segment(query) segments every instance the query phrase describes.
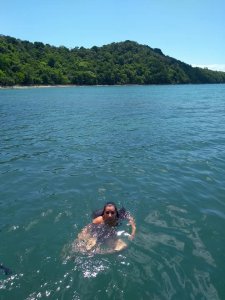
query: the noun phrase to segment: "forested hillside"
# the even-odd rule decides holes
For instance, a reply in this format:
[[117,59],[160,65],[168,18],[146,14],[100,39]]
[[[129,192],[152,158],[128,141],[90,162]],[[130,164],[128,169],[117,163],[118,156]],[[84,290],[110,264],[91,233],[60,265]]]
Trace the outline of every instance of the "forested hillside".
[[219,72],[198,68],[194,68],[189,65],[163,54],[160,49],[156,49],[130,41],[114,43],[100,47],[93,46],[90,50],[83,47],[70,49],[62,46],[56,47],[38,42],[33,43],[6,36],[0,35],[0,86],[27,85],[63,85],[72,84],[83,85],[146,84],[168,84],[191,83],[225,83],[225,72]]

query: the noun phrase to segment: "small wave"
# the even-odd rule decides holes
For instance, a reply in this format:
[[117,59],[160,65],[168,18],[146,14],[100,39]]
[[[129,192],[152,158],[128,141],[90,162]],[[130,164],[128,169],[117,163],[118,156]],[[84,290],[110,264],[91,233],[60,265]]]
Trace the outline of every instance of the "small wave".
[[211,215],[216,216],[225,220],[225,214],[222,212],[215,209],[201,209],[202,213],[209,215]]

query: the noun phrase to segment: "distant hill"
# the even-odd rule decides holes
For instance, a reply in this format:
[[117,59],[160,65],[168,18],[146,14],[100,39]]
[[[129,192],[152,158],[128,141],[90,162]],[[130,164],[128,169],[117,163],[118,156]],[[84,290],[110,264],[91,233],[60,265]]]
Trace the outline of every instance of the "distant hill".
[[225,83],[225,72],[212,71],[207,69],[195,68],[185,63],[165,55],[164,55],[160,49],[154,49],[148,46],[138,44],[137,42],[129,41],[114,43],[100,47],[93,46],[90,50],[83,47],[71,49],[62,46],[56,47],[38,42],[23,41],[12,37],[0,35],[0,86],[27,85],[64,85],[71,84],[82,85],[147,84],[167,84],[202,83]]

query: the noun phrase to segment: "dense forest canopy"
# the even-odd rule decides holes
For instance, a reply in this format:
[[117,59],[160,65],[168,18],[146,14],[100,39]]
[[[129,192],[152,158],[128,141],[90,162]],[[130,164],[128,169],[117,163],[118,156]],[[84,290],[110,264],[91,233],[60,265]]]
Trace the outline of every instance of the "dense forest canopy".
[[83,47],[70,49],[63,46],[56,47],[38,42],[23,41],[12,37],[0,35],[0,86],[27,85],[64,85],[71,84],[82,85],[147,84],[169,84],[192,83],[225,83],[225,72],[212,71],[207,69],[195,68],[187,64],[163,54],[161,50],[156,48],[154,49],[148,46],[138,44],[137,42],[129,41],[114,43],[100,47],[95,46],[89,49]]

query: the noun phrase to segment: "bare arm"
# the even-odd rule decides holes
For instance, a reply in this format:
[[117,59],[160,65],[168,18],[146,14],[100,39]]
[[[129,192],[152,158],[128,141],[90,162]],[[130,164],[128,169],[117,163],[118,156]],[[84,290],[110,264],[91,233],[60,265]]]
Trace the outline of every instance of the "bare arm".
[[134,218],[130,215],[128,216],[129,224],[130,226],[131,224],[131,237],[129,238],[134,239],[136,232],[136,224]]
[[92,223],[95,224],[103,224],[104,222],[103,218],[104,217],[100,216],[98,217],[94,219],[93,219]]
[[78,235],[78,239],[80,240],[84,240],[89,238],[90,236],[90,228],[91,224],[89,224],[85,226]]
[[83,240],[88,239],[93,236],[93,233],[91,233],[91,228],[93,224],[100,224],[104,223],[102,216],[100,216],[98,217],[94,219],[93,219],[92,223],[89,224],[84,227],[78,235],[78,239]]

